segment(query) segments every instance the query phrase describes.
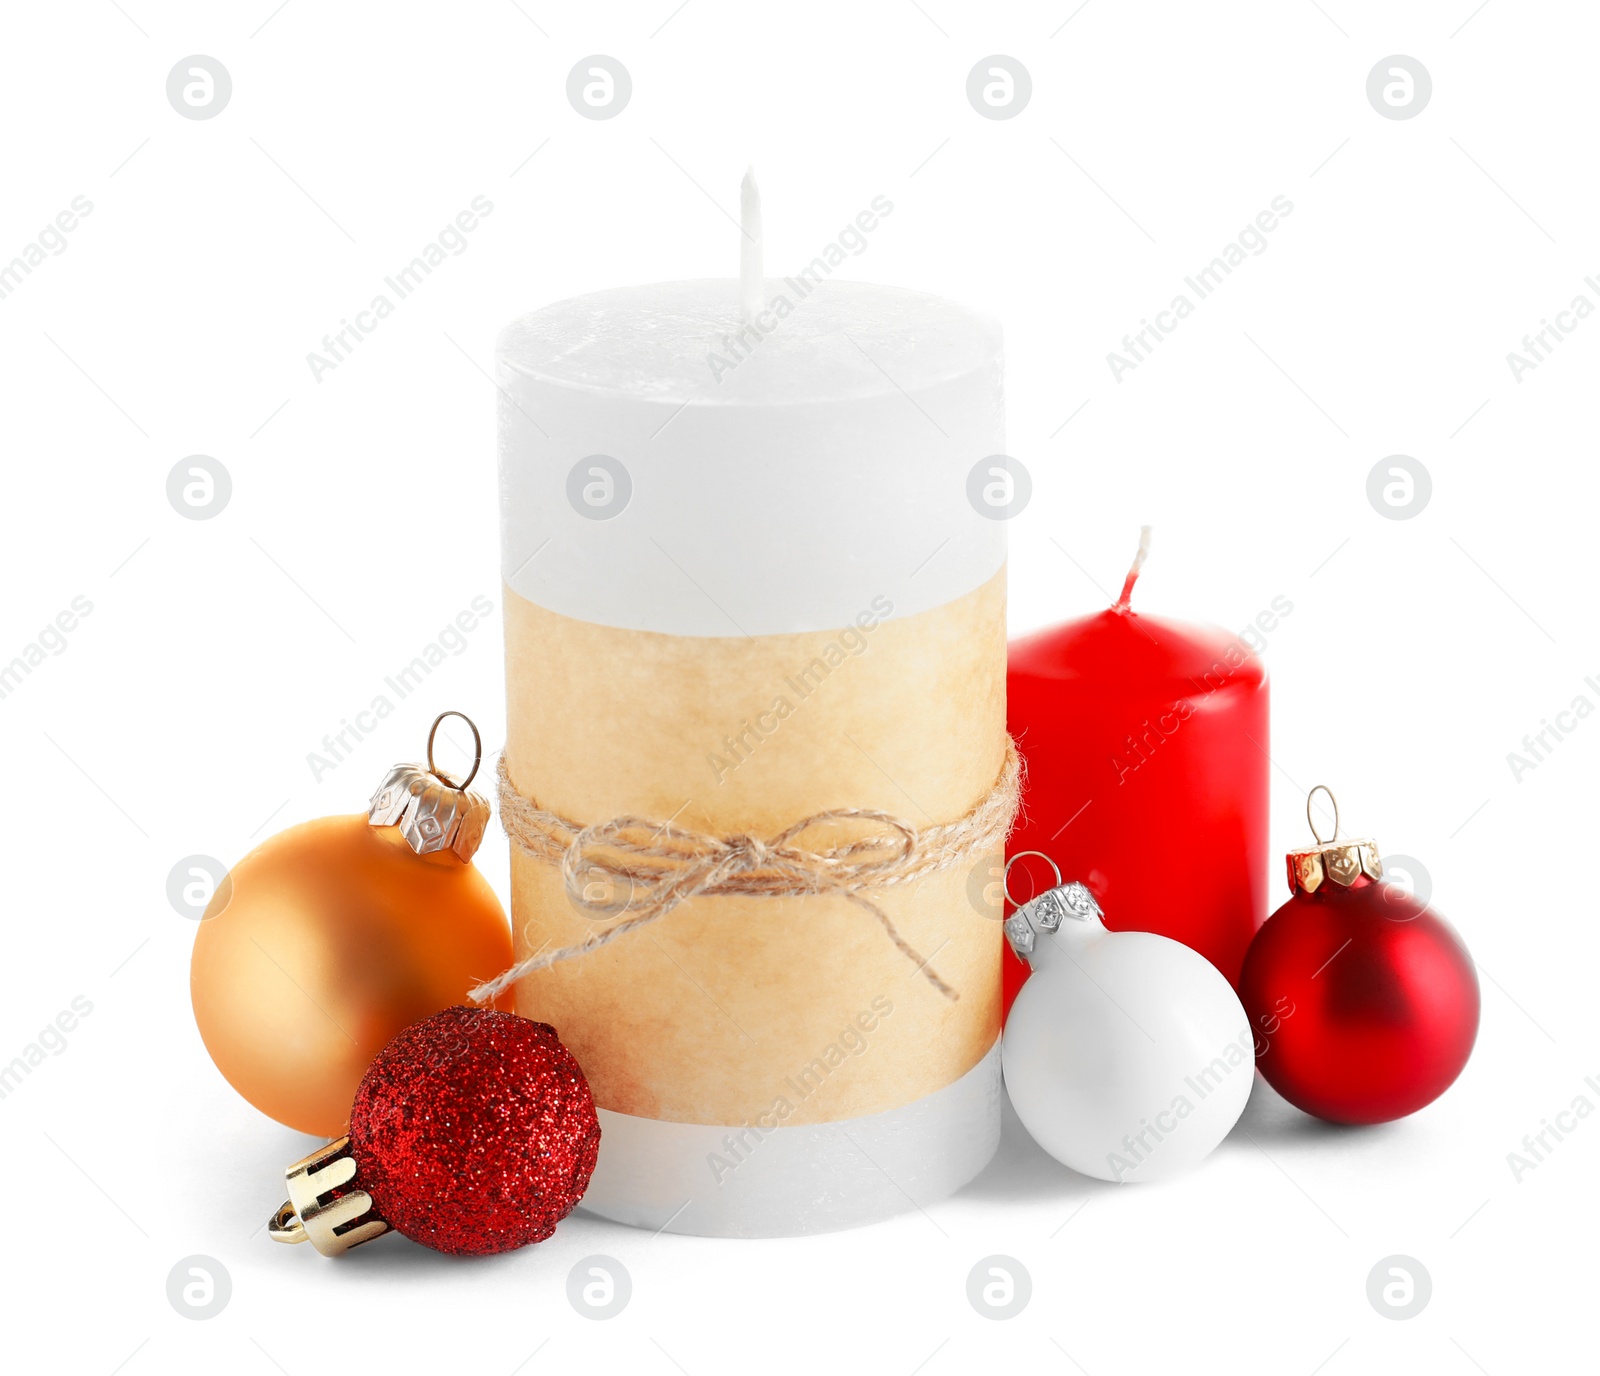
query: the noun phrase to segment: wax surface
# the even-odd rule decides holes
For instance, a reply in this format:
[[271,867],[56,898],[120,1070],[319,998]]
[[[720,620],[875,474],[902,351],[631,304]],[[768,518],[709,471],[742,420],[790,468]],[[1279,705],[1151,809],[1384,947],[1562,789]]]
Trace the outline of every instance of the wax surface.
[[[569,617],[617,627],[692,636],[787,634],[847,626],[879,595],[902,617],[945,605],[993,578],[1005,560],[1005,523],[980,516],[967,499],[968,476],[979,460],[1005,450],[999,327],[960,306],[914,292],[853,282],[824,281],[718,376],[707,358],[732,356],[727,339],[740,330],[736,280],[660,284],[603,292],[548,306],[507,326],[499,342],[502,571],[508,586],[530,601]],[[630,494],[621,509],[595,520],[574,505],[569,484],[574,469],[598,454],[625,469]],[[782,280],[768,280],[769,297],[786,289]]]
[[[726,279],[698,279],[608,290],[557,302],[509,323],[500,334],[497,353],[503,369],[562,387],[625,394],[629,399],[703,405],[793,405],[888,396],[937,388],[969,374],[993,374],[1000,351],[1000,329],[992,320],[935,296],[878,284],[824,280],[802,296],[792,281],[766,279],[769,329],[747,332],[741,341],[740,284]],[[712,353],[736,366],[712,368]],[[780,318],[778,301],[787,301],[792,308]]]
[[[1246,946],[1267,914],[1268,688],[1264,666],[1237,638],[1221,629],[1188,625],[1112,608],[1012,643],[1008,659],[1008,725],[1029,765],[1024,817],[1008,844],[1008,854],[1037,849],[1056,859],[1065,877],[1084,880],[1102,904],[1109,929],[1153,931],[1183,942],[1206,956],[1236,985]],[[1025,977],[1025,967],[1007,952],[1007,1002]],[[1028,881],[1018,874],[1012,891],[1026,898]]]

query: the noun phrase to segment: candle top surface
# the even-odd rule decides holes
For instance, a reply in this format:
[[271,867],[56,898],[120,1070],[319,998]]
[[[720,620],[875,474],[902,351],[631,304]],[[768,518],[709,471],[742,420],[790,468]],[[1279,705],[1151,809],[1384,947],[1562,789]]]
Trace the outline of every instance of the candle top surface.
[[1008,670],[1075,684],[1084,690],[1117,693],[1128,688],[1155,689],[1174,698],[1207,692],[1221,684],[1259,686],[1266,678],[1265,666],[1238,636],[1217,626],[1186,623],[1113,608],[1014,640],[1008,651]]
[[988,370],[998,373],[1002,337],[997,322],[946,300],[910,290],[853,281],[768,278],[765,308],[749,326],[742,317],[740,283],[730,279],[701,279],[612,289],[559,301],[512,321],[500,334],[496,351],[502,372],[560,388],[675,403],[739,406],[846,401],[923,391]]

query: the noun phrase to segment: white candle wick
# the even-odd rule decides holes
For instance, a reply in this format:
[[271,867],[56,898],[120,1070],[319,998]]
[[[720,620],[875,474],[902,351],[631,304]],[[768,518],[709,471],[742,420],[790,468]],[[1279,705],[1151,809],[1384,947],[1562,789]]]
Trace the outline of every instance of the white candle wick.
[[1129,611],[1132,591],[1150,551],[1152,527],[1144,524],[1140,529],[1140,539],[1135,557],[1126,577],[1123,589],[1113,609],[1124,614]]
[[741,213],[740,298],[742,316],[746,322],[751,322],[764,306],[763,249],[763,234],[760,195],[752,167],[746,171],[741,188]]

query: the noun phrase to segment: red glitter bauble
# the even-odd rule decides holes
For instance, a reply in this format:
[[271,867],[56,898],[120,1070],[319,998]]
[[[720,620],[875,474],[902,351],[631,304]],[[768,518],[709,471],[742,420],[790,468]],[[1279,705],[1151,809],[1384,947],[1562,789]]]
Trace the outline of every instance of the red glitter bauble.
[[577,1204],[590,1183],[601,1133],[589,1086],[579,1066],[551,1026],[487,1008],[452,1007],[411,1025],[392,1039],[374,1059],[357,1089],[350,1120],[351,1152],[359,1168],[353,1184],[373,1198],[373,1214],[413,1240],[445,1253],[492,1254],[544,1240]]

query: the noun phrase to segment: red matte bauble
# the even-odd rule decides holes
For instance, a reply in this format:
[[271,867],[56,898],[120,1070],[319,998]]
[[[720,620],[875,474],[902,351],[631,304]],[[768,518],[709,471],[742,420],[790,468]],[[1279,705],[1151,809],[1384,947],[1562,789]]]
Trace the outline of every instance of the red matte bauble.
[[416,1242],[447,1253],[482,1254],[505,1251],[545,1239],[582,1198],[594,1169],[600,1136],[596,1111],[583,1073],[552,1027],[506,1012],[455,1006],[405,1028],[378,1053],[359,1085],[350,1116],[350,1150],[359,1167],[354,1184],[372,1197],[375,1215]]
[[1480,1020],[1480,993],[1473,960],[1451,925],[1402,889],[1361,875],[1347,886],[1326,879],[1315,892],[1298,891],[1266,921],[1246,954],[1238,990],[1256,1034],[1258,1070],[1287,1101],[1318,1118],[1345,1124],[1374,1124],[1407,1116],[1432,1102],[1454,1082],[1470,1057]]

